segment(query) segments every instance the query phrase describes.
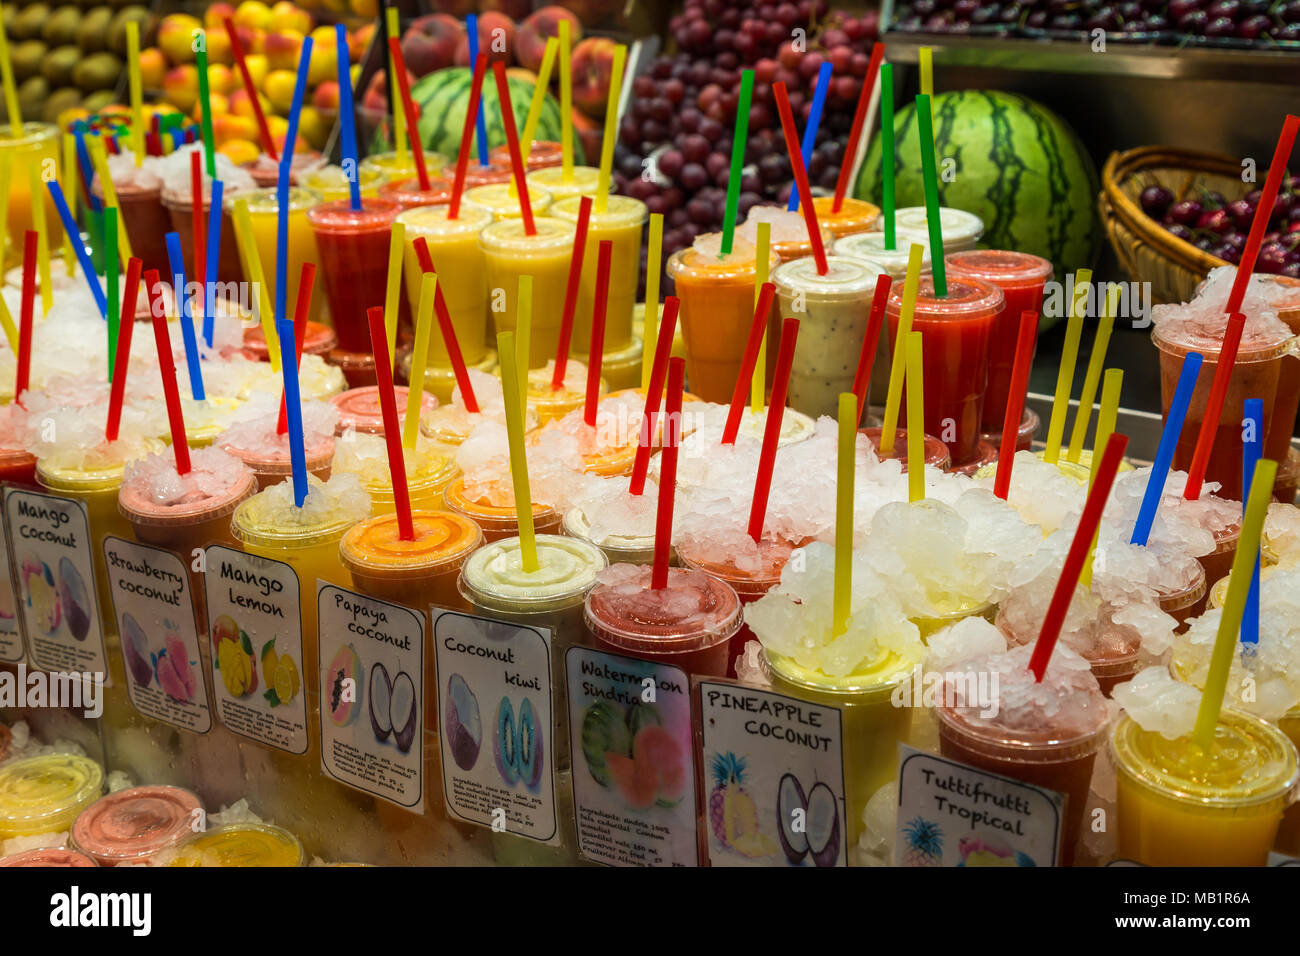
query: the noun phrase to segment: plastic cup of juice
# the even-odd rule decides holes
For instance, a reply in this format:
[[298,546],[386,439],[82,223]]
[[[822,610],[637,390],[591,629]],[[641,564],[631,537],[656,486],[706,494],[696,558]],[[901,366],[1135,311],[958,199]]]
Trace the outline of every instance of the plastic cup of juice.
[[[312,192],[320,202],[350,201],[351,186],[341,167],[332,165],[323,165],[299,175],[297,185]],[[388,175],[373,167],[365,168],[358,166],[357,180],[361,197],[367,199],[377,198],[379,189],[388,181]]]
[[[347,439],[340,439],[336,446],[333,470],[337,474],[355,473],[371,498],[372,510],[375,515],[394,514],[395,502],[385,437],[360,432]],[[405,449],[404,460],[410,505],[413,509],[429,511],[436,510],[442,505],[446,488],[460,473],[454,459],[443,453],[435,443],[426,438],[417,442],[415,450]]]
[[[483,498],[471,498],[466,490],[464,477],[452,481],[446,488],[444,495],[444,505],[446,509],[469,519],[480,525],[486,542],[495,542],[516,537],[519,531],[518,514],[513,502],[507,505],[497,505]],[[557,535],[560,531],[562,515],[550,505],[532,502],[535,533],[540,534]]]
[[[601,369],[602,378],[607,384],[609,389],[616,391],[637,388],[641,380],[643,349],[643,340],[634,331],[630,342],[626,347],[616,350],[605,349],[602,354]],[[590,355],[575,351],[574,358],[585,366],[590,363]]]
[[348,200],[328,201],[309,209],[307,219],[314,237],[332,320],[342,351],[369,353],[371,348],[367,315],[367,308],[384,302],[386,293],[389,250],[392,223],[401,210],[396,204],[374,199],[362,203],[362,210],[353,211]]
[[30,487],[36,487],[36,457],[23,448],[8,447],[0,449],[0,481]]
[[[911,328],[923,334],[923,366],[926,433],[938,436],[949,448],[953,464],[960,467],[977,457],[987,379],[988,348],[993,328],[1005,300],[1000,289],[980,279],[956,276],[948,277],[946,298],[936,297],[932,275],[921,276]],[[896,336],[902,302],[902,287],[892,288],[886,308],[891,345]]]
[[[406,150],[400,156],[394,151],[389,151],[370,154],[360,161],[358,168],[362,170],[372,170],[383,174],[391,180],[415,176],[417,171],[413,152]],[[440,176],[447,166],[448,160],[443,154],[426,150],[423,154],[427,173],[432,177]]]
[[[1275,844],[1276,850],[1290,856],[1300,856],[1300,803],[1292,803],[1285,811]],[[1279,728],[1292,742],[1296,747],[1300,749],[1300,707],[1291,710],[1278,721]]]
[[465,188],[471,188],[481,185],[508,182],[513,176],[513,166],[508,160],[504,164],[497,162],[490,162],[484,166],[472,158],[467,169],[465,184]]
[[883,272],[865,261],[839,256],[828,256],[826,275],[819,274],[815,260],[810,257],[786,262],[776,269],[773,278],[779,300],[779,315],[801,320],[789,385],[789,402],[792,407],[814,417],[835,414],[839,394],[852,391],[860,348],[877,279]]
[[[560,389],[552,389],[552,376],[553,366],[549,363],[543,368],[531,370],[527,376],[527,407],[536,414],[541,425],[563,417],[584,406],[586,398],[586,368],[578,362],[571,361],[566,364],[565,376]],[[607,392],[607,384],[603,376],[599,384],[599,394],[602,398]]]
[[[642,228],[648,217],[647,206],[639,200],[623,196],[609,196],[605,212],[591,211],[571,347],[577,353],[588,354],[591,346],[591,317],[593,313],[596,288],[596,265],[600,241],[610,241],[612,245],[604,347],[606,351],[617,352],[632,342],[632,316],[639,280]],[[581,197],[570,197],[553,203],[551,215],[574,224],[578,222]]]
[[[326,357],[338,344],[337,335],[331,327],[318,322],[308,322],[304,335],[302,354]],[[243,353],[249,358],[255,361],[269,361],[269,355],[264,332],[259,324],[250,326],[244,330],[243,343]]]
[[[32,201],[29,185],[31,167],[49,162],[51,170],[60,160],[60,131],[58,125],[35,122],[24,122],[22,137],[14,138],[10,124],[6,123],[0,134],[0,152],[10,156],[7,234],[12,237],[11,258],[21,255],[21,238],[26,230],[33,229]],[[51,199],[48,195],[44,196],[48,247],[56,251],[62,242],[63,230],[61,221]]]
[[[563,159],[562,144],[557,142],[533,140],[530,144],[525,163],[528,172],[551,167],[561,167]],[[489,160],[494,163],[510,164],[512,160],[508,144],[503,144],[489,149]]]
[[12,761],[0,769],[0,840],[68,831],[82,811],[101,797],[104,784],[104,773],[100,764],[85,757],[68,754],[49,754]]
[[[161,276],[170,277],[171,273],[165,237],[173,228],[170,214],[162,201],[162,183],[155,174],[128,177],[118,176],[113,182],[120,217],[126,229],[134,255],[142,260],[142,271],[157,270]],[[92,195],[103,202],[103,187],[97,176],[91,187]]]
[[[187,281],[195,281],[197,273],[195,269],[193,238],[193,205],[190,185],[187,181],[182,188],[164,187],[161,193],[161,201],[170,220],[169,232],[177,232],[186,274]],[[255,192],[244,189],[223,192],[222,232],[223,240],[218,260],[218,282],[242,282],[244,277],[237,244],[234,240],[235,232],[231,213],[234,201],[249,196],[250,212]],[[211,183],[205,180],[203,187],[203,212],[205,221],[211,210]],[[169,260],[160,274],[170,282],[172,275]],[[274,257],[268,259],[266,251],[262,249],[262,261],[274,263]],[[267,278],[268,283],[273,277],[274,269],[270,269]]]
[[[582,507],[576,505],[564,514],[561,531],[566,535],[582,540],[599,548],[605,555],[610,564],[624,564],[651,565],[654,557],[655,543],[653,534],[645,535],[636,534],[632,535],[613,534],[604,536],[598,541],[592,532],[591,521]],[[673,556],[670,551],[670,563]]]
[[[487,289],[504,291],[504,310],[490,314],[497,332],[516,330],[518,278],[529,274],[533,277],[529,367],[537,369],[556,356],[575,231],[574,226],[563,220],[550,217],[536,217],[536,235],[526,236],[521,220],[511,219],[495,222],[483,229],[478,237],[485,259]],[[574,339],[583,321],[590,322],[590,314],[584,317],[580,311],[574,318]]]
[[[460,403],[445,403],[423,415],[421,422],[421,433],[427,437],[442,445],[455,447],[463,443],[477,426],[490,417],[501,422],[501,411],[497,408],[492,416],[487,416],[483,412],[471,413]],[[525,434],[538,426],[539,422],[536,410],[529,405],[525,422]]]
[[[385,435],[385,429],[380,402],[378,385],[350,389],[330,399],[339,410],[339,418],[335,433],[341,436],[354,429],[358,434]],[[404,419],[409,390],[407,386],[394,386],[394,397],[400,420]],[[421,395],[421,415],[425,414],[437,406],[437,399],[426,392]]]
[[[317,281],[330,279],[330,268],[319,256],[315,237],[307,216],[308,211],[321,201],[314,193],[300,187],[289,189],[288,232],[286,267],[288,286],[286,301],[288,309],[292,310],[296,301],[302,266],[306,261],[318,264],[323,275],[319,275]],[[227,209],[227,221],[223,223],[223,236],[232,237],[236,235],[229,217],[235,201],[246,196],[250,224],[261,263],[269,300],[273,305],[277,299],[275,290],[279,215],[278,190],[273,188],[225,198],[222,203]],[[322,297],[317,289],[313,294],[309,320],[320,322]],[[234,256],[237,243],[223,241],[223,254],[228,248]],[[186,232],[181,230],[182,245]]]
[[408,178],[388,181],[378,190],[378,199],[395,203],[404,211],[424,206],[439,206],[449,204],[452,192],[452,184],[446,180],[439,177],[431,177],[429,189],[422,189],[418,178]]
[[[481,206],[489,210],[493,216],[493,221],[499,221],[503,219],[517,219],[522,217],[522,208],[517,195],[510,195],[510,182],[480,185],[466,190],[463,197],[465,202]],[[547,216],[553,201],[550,193],[540,187],[529,185],[528,192],[532,216]]]
[[225,825],[194,835],[166,855],[167,865],[175,867],[297,867],[306,865],[305,852],[298,838],[288,831],[278,826],[248,822]]
[[[984,231],[984,224],[979,217],[966,211],[948,207],[939,207],[940,227],[945,254],[974,249]],[[916,241],[928,241],[929,237],[927,210],[925,206],[897,208],[895,215],[895,228],[898,236],[906,236]]]
[[58,847],[45,847],[17,853],[0,859],[0,867],[38,867],[42,868],[61,867],[94,867],[98,865],[94,859],[73,849]]
[[1296,746],[1280,729],[1258,718],[1231,710],[1223,710],[1216,727],[1213,748],[1206,754],[1187,737],[1170,740],[1157,733],[1143,730],[1131,717],[1123,716],[1115,728],[1110,746],[1117,777],[1118,856],[1150,866],[1264,866],[1298,778]]
[[[278,185],[280,168],[280,159],[274,159],[263,151],[253,162],[244,167],[251,175],[259,188],[274,188]],[[291,159],[290,174],[290,186],[300,185],[300,177],[326,165],[326,158],[316,150],[295,150]]]
[[[276,433],[273,423],[268,422],[264,432],[264,443],[256,445],[244,445],[218,440],[217,445],[243,462],[253,474],[257,492],[292,477],[291,451],[288,434]],[[329,480],[336,444],[333,436],[307,436],[305,442],[305,460],[307,471],[322,481]]]
[[146,863],[158,853],[180,843],[192,835],[192,828],[202,807],[199,797],[188,790],[173,786],[157,785],[136,787],[115,792],[101,798],[81,812],[72,827],[72,844],[103,866]]
[[[569,180],[565,180],[563,168],[559,164],[538,169],[530,169],[526,176],[526,181],[529,185],[546,189],[551,194],[553,203],[558,203],[563,200],[586,195],[594,196],[599,182],[599,168],[584,166],[573,166]],[[613,185],[611,176],[611,191]]]
[[[907,472],[907,431],[904,427],[896,429],[893,450],[887,455],[880,453],[880,447],[883,430],[879,428],[860,429],[860,433],[866,435],[876,455],[884,460],[896,460],[902,463],[903,473]],[[951,458],[947,445],[934,436],[926,434],[924,438],[924,464],[946,471],[951,467]]]
[[834,197],[817,196],[812,199],[818,223],[827,230],[837,240],[845,236],[868,232],[877,226],[881,210],[870,202],[845,196],[839,212],[833,211]]

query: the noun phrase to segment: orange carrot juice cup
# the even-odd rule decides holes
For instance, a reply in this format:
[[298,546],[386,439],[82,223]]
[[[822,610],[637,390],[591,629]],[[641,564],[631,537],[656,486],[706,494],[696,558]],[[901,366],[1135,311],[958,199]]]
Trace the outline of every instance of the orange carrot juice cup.
[[839,212],[833,211],[834,198],[819,196],[812,199],[818,223],[830,232],[833,238],[837,240],[845,236],[871,231],[879,220],[880,210],[877,206],[863,200],[847,197],[843,201]]

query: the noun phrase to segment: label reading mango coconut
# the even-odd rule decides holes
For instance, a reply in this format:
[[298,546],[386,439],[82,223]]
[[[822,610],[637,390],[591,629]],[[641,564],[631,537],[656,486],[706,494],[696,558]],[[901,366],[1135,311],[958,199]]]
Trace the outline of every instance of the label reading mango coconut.
[[4,489],[4,509],[15,576],[18,583],[18,619],[34,664],[43,671],[93,674],[110,686],[94,565],[92,540],[86,508],[81,501],[15,488]]
[[551,653],[549,630],[434,608],[432,614],[439,712],[443,784],[448,811],[458,818],[543,844],[559,843],[555,790]]
[[108,536],[103,543],[110,594],[116,618],[127,679],[126,684],[132,705],[143,715],[198,734],[209,732],[212,721],[201,657],[188,569],[178,556],[169,551]]
[[425,720],[424,617],[409,609],[317,581],[320,661],[321,755],[323,771],[347,786],[389,801],[417,813],[423,813],[423,763]]
[[[25,651],[21,632],[17,618],[17,604],[8,537],[0,525],[0,662],[17,663],[25,660]],[[3,510],[0,508],[0,522],[3,522]]]
[[218,718],[231,731],[282,751],[297,754],[306,753],[309,745],[303,677],[303,651],[299,580],[291,565],[213,544],[206,551],[205,588],[214,693]]
[[700,681],[700,741],[703,758],[705,821],[709,861],[711,866],[847,866],[847,824],[840,710],[729,681]]
[[572,753],[573,785],[579,854],[590,860],[617,866],[696,866],[698,861],[689,676],[682,669],[581,647],[570,647],[565,656]]

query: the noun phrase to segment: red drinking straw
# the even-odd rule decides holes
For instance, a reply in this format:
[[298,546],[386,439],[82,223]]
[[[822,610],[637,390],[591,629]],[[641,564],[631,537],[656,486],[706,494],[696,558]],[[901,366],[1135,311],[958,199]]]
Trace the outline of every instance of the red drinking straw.
[[233,21],[230,17],[224,17],[223,24],[230,41],[232,53],[240,73],[245,91],[249,97],[257,124],[264,151],[274,160],[278,161],[279,157],[265,116],[261,106],[258,90],[247,65],[243,48]]
[[1043,680],[1048,663],[1081,576],[1084,565],[1092,546],[1113,481],[1121,463],[1128,440],[1127,436],[1114,432],[1108,440],[1088,495],[1074,536],[1028,665],[1039,683]]
[[1013,462],[1033,354],[1038,320],[1037,311],[1025,310],[1022,314],[1019,328],[1011,381],[1005,414],[1002,438],[996,469],[994,491],[996,496],[1005,501],[1008,497]]
[[[302,265],[293,321],[294,327],[296,365],[300,368],[316,268],[314,263],[307,262]],[[288,434],[287,399],[282,390],[282,399],[276,429],[278,435]]]
[[175,370],[175,362],[170,341],[165,310],[158,299],[159,293],[158,273],[151,269],[146,275],[146,287],[150,298],[152,322],[170,428],[177,471],[179,475],[189,474],[191,463]]
[[504,63],[499,60],[493,63],[493,67],[502,119],[514,173],[524,231],[527,236],[534,236],[536,232],[527,186],[525,180],[525,170],[520,147],[518,132],[515,126],[511,99]]
[[387,334],[382,306],[368,308],[368,315],[382,417],[384,424],[395,509],[401,540],[411,541],[415,539],[401,439],[401,428],[398,419],[391,367],[389,363]]
[[857,399],[857,415],[856,422],[860,423],[866,404],[870,379],[882,329],[885,310],[892,283],[891,276],[883,273],[878,277],[854,380],[853,391]]
[[418,119],[410,92],[410,87],[399,38],[392,36],[389,40],[389,47],[393,60],[395,73],[408,132],[408,139],[412,153],[421,190],[426,191],[430,190],[431,184],[423,151],[422,141],[418,129]]
[[784,82],[778,82],[773,85],[773,92],[776,98],[782,127],[800,198],[800,204],[808,230],[818,274],[825,275],[829,269],[813,205],[808,178],[803,162],[793,117]]
[[[885,44],[877,41],[873,46],[866,75],[860,93],[835,190],[832,211],[838,214],[841,210],[858,150],[859,142],[867,111],[885,49]],[[859,421],[861,413],[859,409]]]
[[105,431],[105,440],[112,442],[118,439],[129,362],[136,307],[143,261],[133,256],[128,262],[122,305],[120,313],[121,319],[116,347],[113,379],[110,388],[110,401]]
[[1204,412],[1183,494],[1186,500],[1197,500],[1201,492],[1205,472],[1214,443],[1244,328],[1245,315],[1239,312],[1230,315]]
[[684,358],[672,358],[669,363],[667,378],[666,416],[664,446],[661,457],[661,469],[657,505],[655,541],[651,583],[652,590],[662,590],[667,586],[668,570],[671,548],[673,510],[681,427],[681,414],[685,366]]
[[748,529],[750,537],[757,543],[761,541],[783,417],[785,403],[799,327],[799,320],[788,318],[784,320],[775,373],[756,479]]
[[657,420],[674,337],[679,301],[676,296],[669,296],[665,299],[645,401],[642,425],[629,488],[630,495],[639,495],[643,493],[657,424]]
[[19,335],[19,350],[16,361],[15,400],[20,406],[23,393],[29,389],[30,375],[30,362],[33,332],[34,304],[36,289],[36,278],[35,274],[38,251],[38,234],[33,230],[26,230],[24,238],[24,246]]
[[1224,312],[1230,314],[1240,311],[1250,277],[1254,270],[1258,254],[1271,217],[1285,170],[1286,163],[1292,151],[1300,124],[1300,119],[1293,115],[1287,115],[1280,135],[1242,255],[1239,261],[1235,278]]
[[562,318],[552,379],[552,390],[559,390],[563,385],[569,352],[586,242],[593,200],[589,195],[580,198],[579,212],[566,287]]
[[191,155],[192,221],[193,245],[193,275],[196,283],[202,287],[205,283],[204,275],[206,262],[205,245],[206,228],[204,224],[203,207],[202,170],[202,150],[196,150]]
[[721,440],[724,445],[735,443],[744,408],[748,403],[749,390],[767,322],[775,289],[774,284],[767,282],[761,286],[743,356]]
[[612,246],[612,240],[602,240],[599,245],[596,288],[594,300],[588,364],[584,420],[589,427],[595,427],[598,406],[608,299]]
[[[466,411],[470,413],[479,413],[479,408],[467,370],[454,327],[440,285],[435,285],[435,314],[462,398]],[[421,272],[437,274],[424,236],[418,236],[413,244]]]
[[472,76],[471,90],[463,128],[452,191],[447,214],[448,219],[454,220],[458,218],[461,198],[464,189],[473,137],[475,121],[479,107],[487,61],[486,55],[480,53],[476,59]]

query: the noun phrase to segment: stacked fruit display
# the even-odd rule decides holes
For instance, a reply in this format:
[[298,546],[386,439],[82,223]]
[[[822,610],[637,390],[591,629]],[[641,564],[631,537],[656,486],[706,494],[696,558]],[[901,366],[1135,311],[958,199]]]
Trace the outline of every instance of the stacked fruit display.
[[[1255,189],[1239,199],[1230,201],[1219,192],[1201,190],[1198,197],[1179,200],[1164,186],[1152,185],[1142,191],[1138,200],[1144,212],[1161,223],[1168,232],[1229,263],[1238,264],[1261,196],[1261,189]],[[1300,177],[1291,176],[1285,179],[1276,199],[1256,264],[1256,271],[1300,278]]]

